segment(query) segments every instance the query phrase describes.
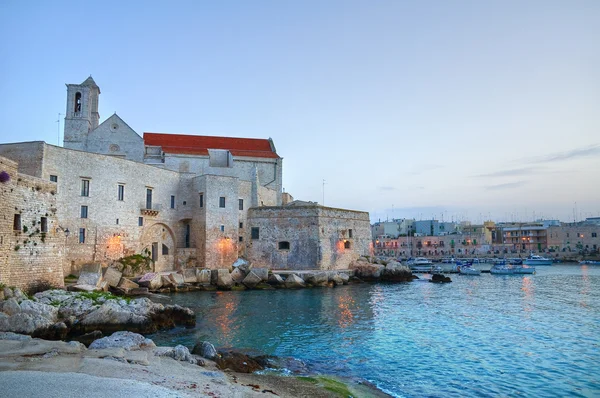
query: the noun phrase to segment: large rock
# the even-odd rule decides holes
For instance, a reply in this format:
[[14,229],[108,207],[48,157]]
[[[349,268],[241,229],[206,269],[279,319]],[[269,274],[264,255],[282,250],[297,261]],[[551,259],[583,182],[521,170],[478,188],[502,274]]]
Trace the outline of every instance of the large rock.
[[117,287],[119,283],[122,276],[122,273],[115,268],[111,267],[108,267],[105,271],[104,273],[103,280],[108,283],[108,286],[113,287]]
[[210,284],[211,282],[211,270],[205,269],[198,269],[197,272],[196,276],[197,278],[197,282],[201,284]]
[[170,279],[175,286],[180,286],[184,285],[185,281],[184,280],[183,275],[182,275],[178,273],[170,273],[169,276]]
[[354,270],[357,277],[366,280],[379,280],[385,267],[380,264],[371,264],[360,260],[352,263],[349,268]]
[[156,347],[153,341],[139,334],[126,331],[118,331],[109,336],[98,339],[94,341],[89,345],[89,349],[122,348],[126,350],[137,350]]
[[163,285],[163,280],[162,276],[158,273],[147,273],[141,277],[138,281],[138,286],[146,287],[151,290],[156,290],[160,289]]
[[3,291],[4,293],[4,299],[8,299],[13,297],[14,296],[13,291],[10,287],[4,287]]
[[252,268],[252,270],[251,271],[255,273],[261,280],[265,282],[268,281],[269,271],[267,268]]
[[343,279],[339,273],[334,273],[336,274],[331,275],[330,279],[336,286],[345,284]]
[[259,277],[252,269],[244,279],[242,283],[247,287],[251,289],[255,287],[257,285],[262,281],[261,277]]
[[231,278],[232,278],[234,282],[238,283],[242,283],[242,282],[246,276],[245,273],[238,268],[234,268],[234,269],[231,273]]
[[391,260],[384,268],[381,273],[381,280],[389,281],[394,282],[404,282],[413,280],[411,270],[407,267],[396,261]]
[[325,272],[318,272],[316,273],[312,273],[306,278],[306,282],[314,286],[326,286],[329,280],[328,274]]
[[342,280],[344,285],[347,285],[350,279],[349,275],[345,273],[340,273],[339,276]]
[[233,268],[237,268],[241,270],[244,274],[247,274],[250,270],[251,267],[249,262],[247,260],[240,258],[238,258],[233,264]]
[[278,274],[271,274],[269,277],[268,282],[270,285],[275,286],[280,286],[284,285],[284,281],[280,275]]
[[70,286],[69,289],[73,291],[86,292],[93,292],[102,290],[97,286],[88,284],[78,284],[76,285]]
[[27,299],[27,297],[20,288],[14,288],[13,293],[15,298],[19,301],[26,299]]
[[188,362],[192,364],[197,364],[198,362],[192,355],[187,347],[180,345],[175,346],[177,347],[160,347],[154,350],[155,356],[164,356],[172,358],[179,361],[183,361]]
[[133,289],[139,288],[138,284],[128,279],[123,277],[120,281],[117,287],[125,291],[126,293]]
[[21,308],[19,304],[16,299],[17,298],[12,297],[2,302],[0,307],[0,311],[1,311],[9,316],[11,316],[20,312],[21,312]]
[[97,286],[102,279],[102,269],[101,264],[97,263],[98,264],[86,264],[82,267],[79,278],[77,284],[80,285],[88,285]]
[[0,317],[0,332],[11,332],[32,335],[37,335],[50,328],[53,324],[53,322],[46,318],[41,316],[37,316],[26,313],[18,313],[11,316],[7,316],[3,314]]
[[208,359],[213,360],[218,356],[217,352],[213,344],[207,341],[204,341],[200,343],[197,343],[194,347],[192,351],[193,354],[201,356]]
[[218,269],[217,272],[217,279],[216,284],[218,288],[223,289],[230,289],[233,285],[233,281],[229,272],[229,270],[225,269]]
[[196,268],[187,268],[182,270],[183,275],[183,279],[185,283],[197,283],[197,275]]
[[161,275],[161,284],[163,288],[167,288],[176,287],[169,275]]
[[288,275],[285,281],[285,286],[288,288],[298,288],[305,287],[305,283],[304,282],[298,275],[294,274],[289,274],[291,275]]
[[215,358],[215,361],[220,369],[229,369],[235,372],[244,373],[252,373],[256,371],[265,369],[258,362],[247,355],[236,351],[229,350],[227,351],[219,351],[220,355]]
[[29,314],[34,316],[38,316],[46,318],[53,323],[58,321],[58,308],[54,306],[38,302],[31,300],[23,300],[20,304],[21,312]]

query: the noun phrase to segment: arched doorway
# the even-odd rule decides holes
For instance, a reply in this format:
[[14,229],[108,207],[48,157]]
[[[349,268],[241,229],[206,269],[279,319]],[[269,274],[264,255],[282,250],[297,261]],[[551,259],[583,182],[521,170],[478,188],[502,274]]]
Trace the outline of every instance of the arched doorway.
[[142,251],[148,250],[154,263],[154,271],[157,272],[174,270],[176,248],[174,235],[171,229],[167,225],[160,223],[156,223],[146,229],[143,233],[141,241]]

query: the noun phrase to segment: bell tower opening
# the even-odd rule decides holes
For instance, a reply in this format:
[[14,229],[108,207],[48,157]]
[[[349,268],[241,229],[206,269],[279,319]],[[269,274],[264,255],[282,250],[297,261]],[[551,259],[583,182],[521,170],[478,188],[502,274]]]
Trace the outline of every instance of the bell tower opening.
[[78,91],[75,95],[75,106],[74,111],[76,114],[81,112],[81,93],[79,92]]

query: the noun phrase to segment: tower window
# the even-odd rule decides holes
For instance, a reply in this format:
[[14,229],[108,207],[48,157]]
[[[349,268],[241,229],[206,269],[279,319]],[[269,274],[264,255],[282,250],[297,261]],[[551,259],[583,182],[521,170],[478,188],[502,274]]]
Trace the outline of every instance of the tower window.
[[84,196],[88,197],[89,195],[89,189],[90,181],[85,179],[81,181],[81,196]]
[[349,240],[348,242],[347,239],[344,243],[344,249],[349,249],[351,248],[351,244]]
[[243,199],[239,199],[239,210],[243,210],[244,208],[244,203]]
[[82,108],[82,102],[81,98],[82,96],[80,92],[78,92],[75,94],[74,111],[76,113],[77,113],[81,112]]
[[175,208],[175,196],[173,195],[171,195],[170,208],[173,209]]
[[82,205],[80,211],[80,218],[88,218],[88,206],[86,205]]
[[281,250],[289,250],[290,248],[290,243],[287,241],[280,241],[282,242],[278,242],[278,249]]
[[220,226],[220,231],[223,232],[225,231],[225,226],[223,225]]
[[47,217],[41,217],[41,232],[44,233],[48,232],[47,221]]
[[219,200],[219,207],[221,208],[225,208],[225,197],[220,197]]
[[204,197],[203,193],[200,193],[199,196],[199,207],[202,208],[204,207]]
[[118,199],[119,201],[123,201],[124,199],[124,190],[125,186],[121,184],[119,184],[118,187]]
[[144,218],[142,217],[138,217],[138,226],[141,226],[139,227],[143,226],[144,222]]
[[53,182],[57,182],[58,180],[58,176],[54,175],[50,175],[50,181]]
[[353,237],[353,231],[354,230],[350,229],[348,231],[348,237],[351,238]]
[[80,228],[79,231],[79,243],[85,243],[86,233],[85,228]]
[[251,239],[256,240],[260,239],[259,238],[259,227],[252,227],[251,230]]
[[22,229],[21,222],[21,216],[20,214],[16,214],[14,215],[13,224],[13,230],[18,231],[19,231]]

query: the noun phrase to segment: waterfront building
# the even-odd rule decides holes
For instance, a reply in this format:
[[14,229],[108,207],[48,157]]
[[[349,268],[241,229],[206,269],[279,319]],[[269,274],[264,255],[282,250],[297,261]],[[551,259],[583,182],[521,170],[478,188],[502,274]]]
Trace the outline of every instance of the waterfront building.
[[587,222],[564,224],[560,226],[550,226],[547,231],[547,247],[549,252],[564,253],[589,254],[600,254],[600,224],[586,221]]
[[[262,238],[252,239],[252,222],[248,218],[249,210],[257,207],[280,208],[294,199],[282,190],[282,161],[271,139],[241,138],[145,133],[141,137],[115,113],[101,123],[98,108],[100,89],[90,76],[82,84],[67,84],[67,102],[64,132],[64,148],[40,142],[0,143],[1,168],[11,179],[1,185],[6,198],[3,202],[4,221],[0,233],[1,244],[0,282],[22,287],[34,279],[34,273],[45,277],[45,268],[39,267],[22,278],[12,276],[17,268],[36,265],[24,253],[34,256],[39,264],[59,264],[64,275],[77,272],[83,264],[94,262],[105,264],[132,254],[147,253],[152,257],[154,272],[190,267],[227,268],[239,257],[247,254],[249,247],[254,246],[252,253],[256,259],[261,240],[269,237],[267,226],[261,218]],[[336,261],[326,260],[326,249],[322,250],[320,264],[342,268],[359,254],[370,254],[363,241],[370,241],[369,225],[345,226],[343,218],[355,213],[342,211],[337,214],[338,224],[354,233],[351,250],[333,245],[330,254]],[[22,218],[23,226],[46,219],[45,241],[34,241],[31,231],[11,223],[19,214]],[[285,236],[291,247],[296,248],[304,227],[310,235],[309,226],[299,224],[298,240]],[[325,241],[330,242],[331,234],[313,235],[317,247],[325,247]],[[262,265],[277,268],[281,257],[274,256]],[[323,226],[328,218],[321,214],[317,218]],[[23,249],[13,253],[8,250],[18,246]],[[298,214],[281,209],[292,217]],[[62,282],[62,275],[51,283]]]

